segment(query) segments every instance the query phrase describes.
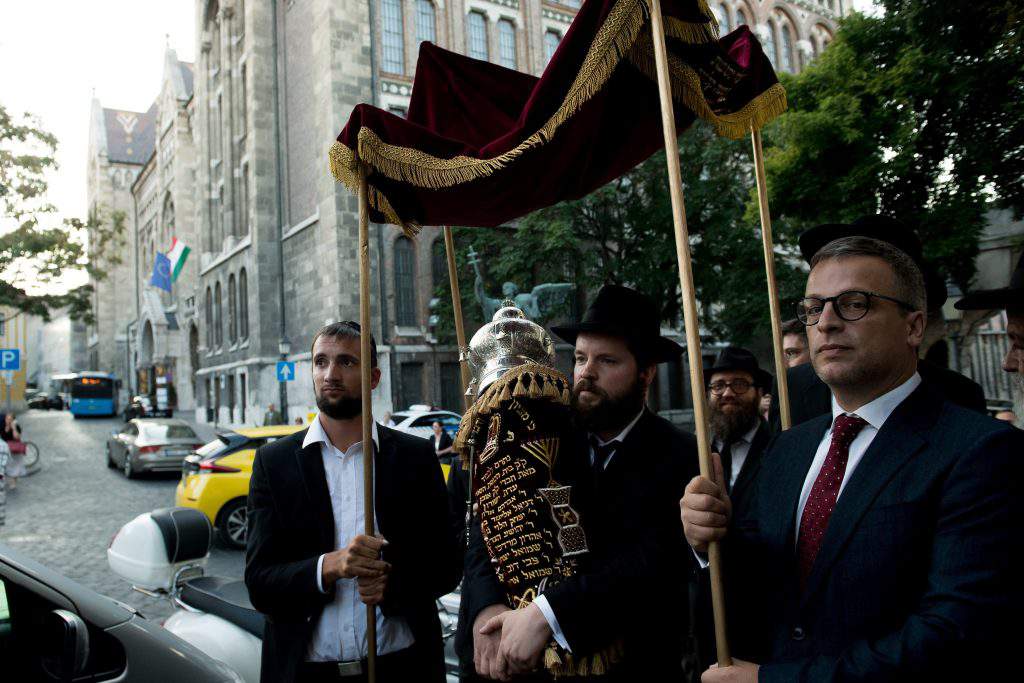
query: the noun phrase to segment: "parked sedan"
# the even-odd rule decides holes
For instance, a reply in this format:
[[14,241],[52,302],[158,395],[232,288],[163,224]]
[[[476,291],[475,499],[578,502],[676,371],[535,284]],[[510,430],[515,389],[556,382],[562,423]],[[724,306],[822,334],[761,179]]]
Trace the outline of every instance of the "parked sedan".
[[107,467],[120,469],[129,479],[141,472],[180,472],[185,457],[202,446],[199,438],[187,423],[179,419],[159,419],[138,418],[130,420],[121,430],[112,432],[106,443]]
[[241,683],[241,679],[235,672],[129,607],[97,593],[5,546],[0,543],[0,669],[3,681],[115,681],[125,683]]
[[420,411],[411,409],[407,411],[402,411],[392,414],[391,418],[395,425],[393,429],[425,438],[431,438],[433,434],[432,427],[433,421],[440,421],[443,430],[454,439],[457,430],[461,421],[461,416],[457,413],[443,410],[433,411]]

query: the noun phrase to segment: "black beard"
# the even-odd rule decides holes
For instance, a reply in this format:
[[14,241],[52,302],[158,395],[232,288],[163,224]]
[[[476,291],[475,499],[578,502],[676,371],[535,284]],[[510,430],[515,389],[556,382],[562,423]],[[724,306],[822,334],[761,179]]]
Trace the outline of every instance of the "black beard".
[[341,420],[351,419],[361,414],[362,408],[362,404],[361,397],[344,397],[336,399],[328,399],[318,394],[316,401],[318,409],[332,419]]
[[713,436],[725,443],[733,443],[752,428],[759,416],[759,408],[760,398],[753,402],[739,400],[736,405],[741,409],[725,413],[720,406],[709,406],[709,423]]
[[[633,420],[644,406],[644,388],[638,374],[633,384],[623,395],[613,397],[587,380],[581,380],[574,385],[572,395],[572,406],[576,423],[580,427],[590,432],[621,430]],[[594,407],[584,407],[577,401],[582,388],[602,396],[602,400]]]

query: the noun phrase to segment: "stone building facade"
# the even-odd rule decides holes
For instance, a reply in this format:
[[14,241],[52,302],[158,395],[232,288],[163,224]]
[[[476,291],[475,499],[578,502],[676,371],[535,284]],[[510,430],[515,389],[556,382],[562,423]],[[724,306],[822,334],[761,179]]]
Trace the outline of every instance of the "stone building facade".
[[129,334],[130,354],[133,372],[130,381],[134,393],[149,395],[157,404],[166,400],[176,410],[195,410],[195,372],[198,368],[198,343],[197,300],[199,269],[194,256],[188,257],[169,293],[150,284],[156,253],[168,253],[174,238],[196,251],[198,237],[195,227],[195,143],[193,139],[193,66],[180,60],[170,47],[165,54],[164,71],[160,91],[153,106],[154,116],[152,151],[131,187],[132,204],[131,225],[136,248],[132,260],[134,300],[131,305],[134,315]]
[[[153,151],[155,105],[146,112],[136,112],[104,108],[96,98],[92,100],[87,177],[87,204],[90,215],[109,222],[116,212],[124,215],[126,228],[115,248],[103,255],[95,251],[96,240],[90,238],[90,259],[106,270],[106,277],[93,282],[93,324],[86,327],[86,366],[74,368],[111,372],[124,382],[132,373],[128,352],[128,328],[135,316],[133,277],[134,234],[131,228],[132,204],[131,185]],[[116,263],[110,258],[113,252],[120,257]]]
[[[574,0],[558,3],[509,0],[374,0],[373,5],[356,0],[299,0],[272,2],[198,0],[196,4],[197,41],[196,118],[197,161],[196,188],[200,260],[198,389],[201,419],[223,423],[258,423],[268,403],[279,404],[280,387],[274,368],[283,355],[299,364],[296,378],[286,386],[290,419],[315,409],[308,365],[311,336],[327,321],[358,319],[357,202],[327,171],[327,151],[355,105],[366,101],[402,114],[407,109],[420,40],[539,74],[575,14]],[[428,227],[412,241],[390,225],[371,228],[375,331],[383,378],[374,398],[377,415],[419,402],[459,409],[457,353],[453,347],[439,344],[430,332],[430,304],[439,277],[448,277],[439,264],[441,229]]]

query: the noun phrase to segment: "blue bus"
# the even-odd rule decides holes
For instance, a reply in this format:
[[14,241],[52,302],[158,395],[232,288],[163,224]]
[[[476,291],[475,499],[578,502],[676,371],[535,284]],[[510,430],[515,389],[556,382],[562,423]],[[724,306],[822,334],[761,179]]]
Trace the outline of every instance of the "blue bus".
[[73,416],[115,416],[118,411],[118,398],[119,382],[113,374],[99,372],[79,372],[66,377],[65,381],[68,387],[69,400],[68,405]]

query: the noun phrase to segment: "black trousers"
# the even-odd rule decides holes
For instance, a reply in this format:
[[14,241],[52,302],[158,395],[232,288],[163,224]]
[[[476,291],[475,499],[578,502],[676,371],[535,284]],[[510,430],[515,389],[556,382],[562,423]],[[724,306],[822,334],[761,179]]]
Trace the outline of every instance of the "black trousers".
[[[413,648],[405,649],[376,657],[376,683],[405,683],[418,680],[422,675],[421,663]],[[304,662],[299,668],[295,683],[364,683],[368,682],[367,669],[367,661],[363,658],[362,663],[363,673],[358,675],[340,676],[337,663],[319,662]]]

